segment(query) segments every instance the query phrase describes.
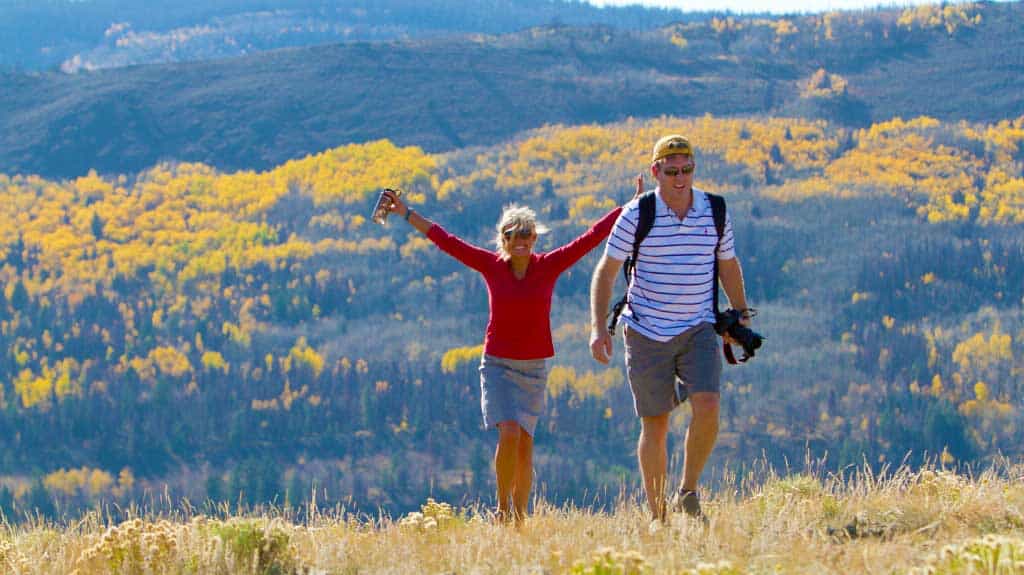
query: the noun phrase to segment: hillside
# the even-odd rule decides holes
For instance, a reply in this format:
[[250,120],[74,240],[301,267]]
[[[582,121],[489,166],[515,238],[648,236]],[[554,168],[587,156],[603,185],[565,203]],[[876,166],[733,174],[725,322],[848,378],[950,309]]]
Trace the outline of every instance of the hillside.
[[[46,516],[73,515],[107,501],[125,507],[156,492],[177,501],[290,501],[316,484],[322,505],[404,513],[431,495],[453,501],[486,499],[493,491],[489,460],[494,437],[480,428],[477,361],[486,317],[486,293],[481,280],[398,221],[379,227],[366,218],[381,185],[403,187],[416,210],[477,245],[487,245],[502,206],[513,201],[531,204],[553,230],[537,248],[546,251],[570,240],[628,194],[658,135],[685,132],[698,146],[697,186],[724,194],[736,226],[736,245],[766,347],[752,363],[724,372],[721,439],[712,466],[719,473],[744,473],[763,456],[779,468],[828,453],[833,472],[852,465],[921,464],[938,457],[946,466],[977,466],[1021,455],[1024,259],[1023,117],[991,124],[949,123],[926,117],[879,123],[859,131],[817,119],[704,116],[541,128],[495,145],[435,154],[385,141],[343,146],[263,171],[224,172],[201,164],[159,164],[139,173],[61,181],[31,176],[0,176],[0,435],[0,511],[39,508]],[[556,351],[536,446],[538,480],[552,503],[603,506],[636,477],[634,450],[638,425],[624,380],[620,346],[610,367],[595,364],[587,352],[588,290],[594,252],[558,280],[552,318]],[[685,407],[673,420],[673,467],[688,414]]]
[[493,524],[486,511],[475,505],[457,506],[429,500],[418,511],[402,516],[357,516],[340,509],[326,511],[285,509],[263,514],[233,515],[226,506],[210,516],[192,510],[168,516],[151,514],[126,520],[94,513],[72,526],[37,525],[0,528],[0,565],[13,574],[34,573],[92,575],[143,573],[543,573],[575,575],[642,575],[666,573],[689,575],[738,575],[742,573],[828,574],[893,573],[932,573],[940,575],[1017,574],[1024,572],[1024,492],[1020,467],[1002,467],[972,478],[933,468],[914,473],[904,469],[878,475],[860,469],[845,477],[808,475],[778,476],[771,472],[739,478],[710,501],[711,522],[706,529],[677,515],[670,525],[652,531],[631,494],[620,498],[613,511],[598,513],[536,501],[537,513],[519,529]]
[[339,145],[382,138],[436,152],[499,142],[527,129],[550,124],[575,124],[669,115],[689,117],[761,114],[824,119],[852,127],[901,117],[928,115],[946,121],[992,122],[1018,116],[1024,109],[1024,3],[1014,2],[857,13],[835,13],[787,19],[727,19],[675,24],[648,32],[599,27],[546,27],[505,35],[348,44],[276,51],[236,59],[137,67],[72,75],[4,73],[0,95],[0,172],[76,178],[93,169],[105,174],[134,173],[160,161],[201,162],[225,170],[264,169]]

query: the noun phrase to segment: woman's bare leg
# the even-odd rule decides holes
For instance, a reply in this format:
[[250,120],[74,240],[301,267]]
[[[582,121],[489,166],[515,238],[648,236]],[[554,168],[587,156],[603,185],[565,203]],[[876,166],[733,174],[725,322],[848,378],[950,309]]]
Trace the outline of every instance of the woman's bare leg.
[[521,433],[521,427],[514,421],[507,421],[496,424],[499,431],[499,438],[495,453],[494,461],[497,485],[498,513],[500,519],[506,521],[512,518],[510,503],[516,480],[519,448]]
[[533,452],[533,437],[519,426],[520,433],[518,447],[518,454],[515,475],[515,479],[512,494],[516,521],[521,521],[526,515],[532,488],[533,470],[532,458]]

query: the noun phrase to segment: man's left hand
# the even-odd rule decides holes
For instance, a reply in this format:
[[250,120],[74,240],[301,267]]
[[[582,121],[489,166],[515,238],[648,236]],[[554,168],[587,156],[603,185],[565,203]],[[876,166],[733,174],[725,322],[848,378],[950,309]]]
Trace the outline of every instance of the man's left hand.
[[[740,325],[749,328],[752,324],[752,317],[744,313],[741,317],[739,321]],[[728,333],[722,334],[724,343],[732,345],[741,345],[737,341],[732,338]]]

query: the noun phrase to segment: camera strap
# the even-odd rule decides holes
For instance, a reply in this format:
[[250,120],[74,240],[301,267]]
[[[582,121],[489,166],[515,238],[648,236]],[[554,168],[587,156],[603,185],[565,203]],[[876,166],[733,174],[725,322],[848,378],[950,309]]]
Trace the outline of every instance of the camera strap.
[[731,346],[723,341],[723,353],[728,363],[732,365],[736,365],[741,362],[746,362],[749,358],[745,356],[741,360],[737,360],[734,355]]

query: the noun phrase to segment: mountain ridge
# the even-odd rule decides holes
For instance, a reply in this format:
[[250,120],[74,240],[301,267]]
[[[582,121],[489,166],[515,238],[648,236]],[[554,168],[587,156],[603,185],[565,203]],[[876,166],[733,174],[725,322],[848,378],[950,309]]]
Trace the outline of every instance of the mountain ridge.
[[94,0],[90,2],[47,0],[38,2],[0,3],[0,69],[80,71],[134,65],[231,57],[291,46],[310,46],[337,42],[447,36],[462,33],[508,33],[533,26],[559,23],[574,25],[601,23],[623,28],[647,28],[668,20],[691,20],[706,17],[706,13],[637,6],[599,8],[584,2],[557,0],[467,0],[425,3],[412,0],[214,0],[210,2],[150,0],[143,4],[132,0]]
[[[870,25],[857,23],[868,16],[804,17],[793,26],[805,30],[779,36],[780,18],[747,24],[677,24],[659,30],[627,32],[606,27],[538,27],[514,34],[293,48],[227,60],[155,65],[68,75],[54,73],[6,76],[11,88],[0,94],[0,173],[38,173],[48,177],[76,177],[94,168],[102,173],[135,172],[163,160],[199,161],[224,169],[262,169],[342,144],[383,138],[435,152],[495,143],[522,131],[548,124],[603,123],[634,117],[773,114],[828,119],[857,127],[898,116],[931,115],[943,120],[998,121],[1024,111],[1024,72],[1024,34],[1020,34],[1022,3],[979,6],[977,29],[916,28],[899,23],[899,11],[873,13]],[[807,83],[820,68],[835,76],[844,86],[808,97]]]

